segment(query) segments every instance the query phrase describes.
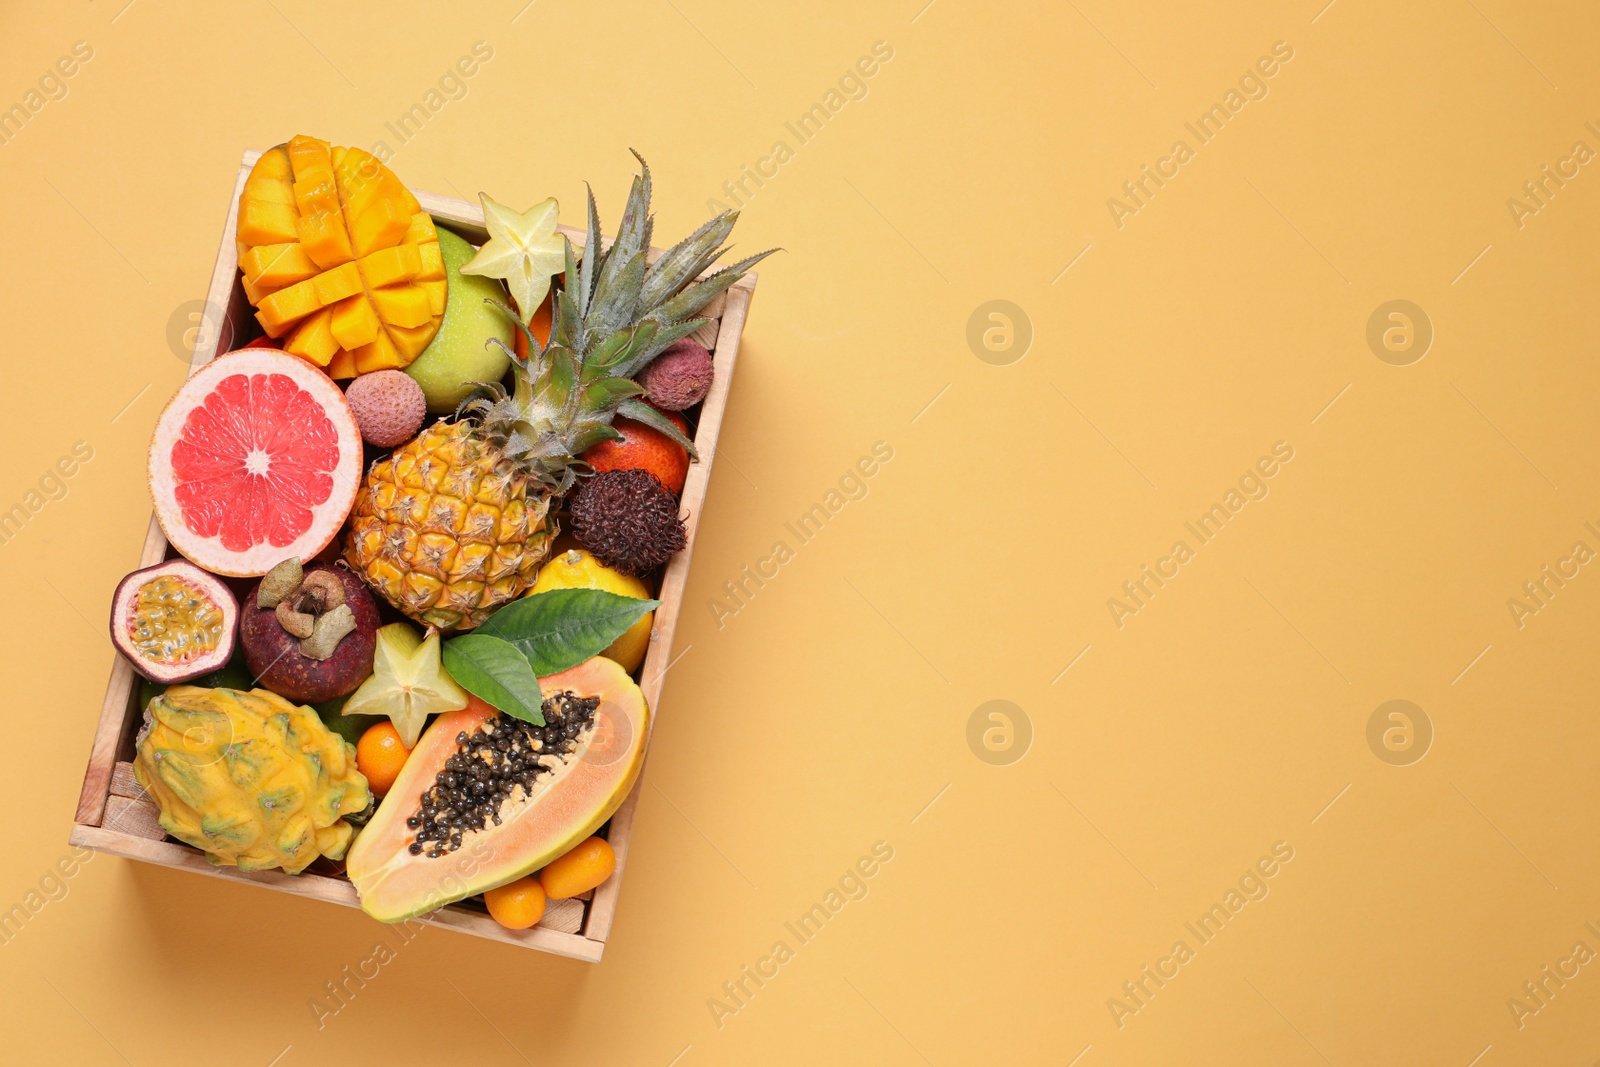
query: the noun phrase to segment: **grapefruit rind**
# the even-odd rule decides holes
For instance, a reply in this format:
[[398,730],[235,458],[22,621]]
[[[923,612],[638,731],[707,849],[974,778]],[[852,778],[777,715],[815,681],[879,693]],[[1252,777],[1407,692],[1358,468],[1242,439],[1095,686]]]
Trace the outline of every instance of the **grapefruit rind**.
[[[192,374],[167,404],[156,424],[149,455],[149,482],[158,522],[171,545],[194,564],[215,574],[236,577],[258,577],[290,556],[309,561],[337,537],[355,501],[364,468],[360,431],[342,392],[330,378],[312,365],[274,349],[257,347],[236,350],[213,360]],[[336,459],[330,467],[306,470],[286,460],[278,465],[279,477],[266,485],[274,452],[262,447],[256,457],[214,456],[213,468],[238,458],[239,462],[222,473],[238,477],[238,468],[265,463],[260,482],[248,483],[258,491],[251,498],[211,496],[204,501],[212,511],[230,521],[229,536],[236,536],[242,520],[255,540],[243,547],[228,547],[222,534],[196,529],[179,496],[184,487],[196,487],[200,479],[185,478],[175,469],[173,452],[190,431],[189,418],[234,377],[246,376],[252,388],[263,377],[286,377],[296,389],[295,402],[305,394],[335,435]],[[248,415],[248,429],[253,445],[269,445],[280,456],[297,441],[285,437],[282,406],[257,404],[242,411],[237,404],[229,410]],[[276,509],[297,509],[310,515],[296,535],[271,538],[263,528],[262,502]],[[288,392],[280,383],[272,382],[277,397]],[[204,490],[190,488],[186,494],[193,498]],[[213,413],[228,407],[222,399]]]
[[464,833],[460,848],[441,857],[413,856],[406,850],[414,835],[405,825],[449,756],[457,750],[457,733],[471,732],[497,712],[476,697],[465,710],[440,715],[423,735],[393,786],[352,846],[346,860],[346,873],[358,892],[364,912],[383,922],[398,922],[426,914],[452,902],[513,882],[547,865],[598,830],[616,812],[631,791],[643,766],[651,716],[643,694],[617,663],[599,655],[574,668],[539,680],[541,692],[548,696],[562,691],[602,700],[598,724],[583,735],[582,744],[554,774],[541,778],[532,798],[516,798],[501,807],[502,825]]

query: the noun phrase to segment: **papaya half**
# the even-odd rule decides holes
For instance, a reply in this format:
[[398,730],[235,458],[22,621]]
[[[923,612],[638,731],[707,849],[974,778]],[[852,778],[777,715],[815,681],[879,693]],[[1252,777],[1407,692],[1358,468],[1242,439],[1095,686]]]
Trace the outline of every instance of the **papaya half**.
[[383,922],[399,922],[516,880],[539,870],[597,831],[627,797],[642,767],[651,713],[639,688],[615,661],[597,656],[567,671],[539,679],[547,725],[540,728],[504,715],[474,696],[466,709],[440,715],[421,737],[392,788],[349,850],[345,867],[366,913]]

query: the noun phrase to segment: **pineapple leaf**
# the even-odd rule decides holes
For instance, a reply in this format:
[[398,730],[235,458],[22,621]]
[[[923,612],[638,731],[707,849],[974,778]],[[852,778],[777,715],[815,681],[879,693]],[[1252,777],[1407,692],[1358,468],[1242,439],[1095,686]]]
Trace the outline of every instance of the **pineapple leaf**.
[[[654,332],[651,340],[646,344],[634,344],[625,358],[612,369],[612,373],[628,377],[633,377],[672,344],[692,333],[709,320],[702,318],[696,318],[668,326],[659,326]],[[657,327],[655,320],[647,319],[638,329],[642,333],[646,327]]]
[[[563,233],[564,257],[565,261],[564,274],[564,284],[569,288],[578,284],[579,272],[576,252],[570,238]],[[581,294],[575,302],[582,309],[584,301]]]
[[[585,427],[576,433],[572,440],[573,451],[580,455],[601,442],[608,440],[624,440],[624,435],[609,424],[603,423],[595,423]],[[588,464],[581,464],[586,469],[578,473],[593,473]]]
[[646,268],[644,252],[633,252],[620,259],[618,253],[622,251],[620,239],[608,255],[597,284],[586,325],[589,331],[598,336],[605,336],[625,327],[633,320],[638,304],[641,284]]
[[641,303],[649,309],[677,294],[722,253],[722,246],[738,217],[738,212],[730,210],[715,217],[704,224],[696,231],[663,254],[650,268],[641,291]]
[[627,248],[629,255],[645,251],[649,246],[649,238],[652,227],[649,209],[651,190],[651,177],[648,164],[635,149],[629,150],[640,163],[641,173],[635,176],[623,217],[620,223],[616,243]]
[[747,268],[780,250],[775,248],[755,254],[725,268],[684,290],[651,313],[651,317],[660,320],[673,321],[696,312],[718,294],[728,289],[742,277]]
[[635,326],[630,333],[630,342],[626,350],[621,352],[609,371],[613,374],[624,377],[631,377],[631,373],[625,373],[617,368],[624,365],[635,365],[638,353],[651,349],[654,345],[660,329],[659,324],[647,320]]
[[611,366],[623,355],[633,342],[635,330],[624,330],[610,335],[595,348],[583,361],[582,377],[585,382],[593,381],[609,373]]
[[[532,333],[529,327],[512,307],[491,297],[484,298],[484,302],[493,306],[512,322],[523,335],[527,343],[529,358],[536,367],[542,359],[543,353],[542,347]],[[517,357],[514,352],[496,338],[489,338],[487,343],[495,343],[504,350],[518,366],[526,368],[529,361]]]
[[520,458],[530,452],[532,448],[532,443],[523,433],[514,430],[500,449],[503,454],[509,458],[514,459]]
[[587,331],[584,320],[569,293],[563,289],[557,293],[554,309],[552,331],[550,336],[552,345],[559,344],[576,353],[584,350]]
[[584,397],[584,405],[592,410],[607,411],[614,410],[623,400],[644,395],[645,390],[631,379],[620,377],[607,377],[598,380],[587,386]]
[[752,255],[726,266],[705,280],[710,281],[715,280],[725,274],[734,273],[741,277],[753,266],[771,255],[783,250],[781,247],[774,247]]
[[523,370],[527,370],[527,360],[517,355],[513,348],[508,346],[498,338],[490,337],[485,340],[485,347],[493,345],[499,348],[507,355],[511,362]]
[[618,415],[640,422],[664,434],[684,448],[692,458],[698,460],[698,454],[693,442],[687,437],[664,415],[656,409],[639,400],[630,398],[622,401],[617,408]]
[[576,300],[579,308],[586,311],[588,307],[601,253],[600,249],[601,229],[592,188],[586,185],[588,192],[588,231],[586,235],[582,259],[578,276],[578,290]]
[[560,411],[566,408],[573,396],[577,380],[577,365],[573,353],[566,348],[552,346],[547,352],[546,372],[541,384],[540,394],[545,403],[552,409]]

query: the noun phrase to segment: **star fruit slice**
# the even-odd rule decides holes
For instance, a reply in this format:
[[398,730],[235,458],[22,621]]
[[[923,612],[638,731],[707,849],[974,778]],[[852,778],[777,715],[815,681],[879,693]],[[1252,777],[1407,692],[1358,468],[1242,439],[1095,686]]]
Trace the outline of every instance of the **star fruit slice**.
[[555,198],[547,198],[521,214],[479,193],[489,238],[470,262],[459,269],[462,274],[484,276],[505,281],[524,320],[529,320],[548,294],[552,277],[565,269],[565,240],[557,233],[558,205]]
[[423,638],[408,623],[395,623],[378,628],[373,673],[350,697],[342,709],[343,715],[388,715],[407,750],[415,747],[429,715],[460,710],[468,706],[469,696],[442,667],[439,635],[435,632]]

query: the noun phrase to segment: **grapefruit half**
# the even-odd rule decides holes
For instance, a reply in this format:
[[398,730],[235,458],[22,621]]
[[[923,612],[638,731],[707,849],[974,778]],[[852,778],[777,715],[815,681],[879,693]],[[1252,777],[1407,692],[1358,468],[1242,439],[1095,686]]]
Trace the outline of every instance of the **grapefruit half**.
[[189,377],[158,419],[149,457],[149,479],[157,517],[169,542],[190,561],[215,574],[244,577],[261,575],[290,556],[309,561],[337,536],[353,505],[364,467],[359,428],[341,391],[322,371],[282,351],[248,347],[217,358]]

